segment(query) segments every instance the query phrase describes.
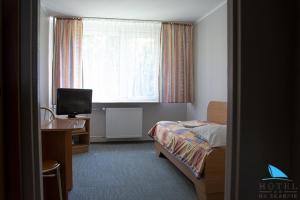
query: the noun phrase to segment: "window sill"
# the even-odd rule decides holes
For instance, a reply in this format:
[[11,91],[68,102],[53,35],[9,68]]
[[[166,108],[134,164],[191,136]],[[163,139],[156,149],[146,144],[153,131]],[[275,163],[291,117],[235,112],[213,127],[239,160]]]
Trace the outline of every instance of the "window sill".
[[157,104],[161,103],[163,102],[155,101],[139,101],[133,102],[135,101],[132,101],[128,102],[91,102],[94,104],[149,104],[147,103],[152,104],[150,103]]

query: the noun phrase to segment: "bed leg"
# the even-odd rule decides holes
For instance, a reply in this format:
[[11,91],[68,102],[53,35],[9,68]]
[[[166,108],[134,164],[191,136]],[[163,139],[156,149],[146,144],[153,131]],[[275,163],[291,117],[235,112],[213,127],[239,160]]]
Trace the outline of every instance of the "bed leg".
[[164,158],[165,157],[160,151],[156,150],[156,155],[159,157]]
[[197,196],[197,200],[224,200],[224,194],[223,192],[211,193],[207,193],[195,185],[195,188]]
[[206,192],[205,194],[205,190],[204,192],[200,187],[200,185],[199,187],[196,183],[194,186],[196,191],[197,196],[197,200],[208,200],[207,197]]
[[165,157],[162,153],[157,146],[157,144],[154,144],[154,148],[157,156],[160,157],[165,158]]

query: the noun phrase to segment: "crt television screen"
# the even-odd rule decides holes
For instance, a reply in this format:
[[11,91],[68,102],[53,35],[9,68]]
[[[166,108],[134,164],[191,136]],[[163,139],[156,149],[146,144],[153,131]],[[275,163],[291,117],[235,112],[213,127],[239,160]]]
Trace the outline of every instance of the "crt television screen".
[[88,89],[74,89],[58,88],[57,91],[57,106],[56,110],[57,115],[70,115],[83,114],[87,114],[91,113],[92,103],[92,90]]

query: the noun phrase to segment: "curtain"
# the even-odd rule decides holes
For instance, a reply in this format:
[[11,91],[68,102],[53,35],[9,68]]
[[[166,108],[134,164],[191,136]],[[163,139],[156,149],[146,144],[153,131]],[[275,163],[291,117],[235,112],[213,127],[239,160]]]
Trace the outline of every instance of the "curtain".
[[157,22],[142,21],[122,20],[92,19],[83,19],[84,28],[83,33],[83,68],[84,72],[83,77],[84,88],[88,88],[93,89],[93,102],[159,102],[159,80],[160,50],[160,39],[161,23]]
[[182,103],[193,102],[194,89],[193,82],[193,49],[192,45],[193,41],[193,25],[183,24],[163,23],[161,31],[161,48],[162,52],[160,77],[160,81],[161,87],[160,96],[161,102],[176,103]]
[[56,99],[56,92],[57,88],[82,88],[83,79],[82,60],[82,44],[83,26],[82,19],[68,19],[58,18],[55,20],[54,33],[54,43],[53,50],[54,48],[53,57],[53,85],[52,89],[53,95],[52,101],[55,105]]

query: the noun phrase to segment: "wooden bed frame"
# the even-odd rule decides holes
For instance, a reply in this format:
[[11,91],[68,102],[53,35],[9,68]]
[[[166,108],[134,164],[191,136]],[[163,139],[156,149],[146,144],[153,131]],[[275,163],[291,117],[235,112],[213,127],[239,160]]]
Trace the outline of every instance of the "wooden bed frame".
[[[190,169],[173,155],[166,150],[162,145],[155,141],[154,145],[158,156],[167,158],[184,174],[194,183],[195,189],[199,200],[224,200],[224,190],[225,168],[225,148],[214,148],[212,152],[208,156],[205,161],[203,174],[200,179],[196,178]],[[207,117],[208,121],[221,124],[226,124],[227,120],[227,102],[221,102],[213,101],[209,103],[207,111]]]

